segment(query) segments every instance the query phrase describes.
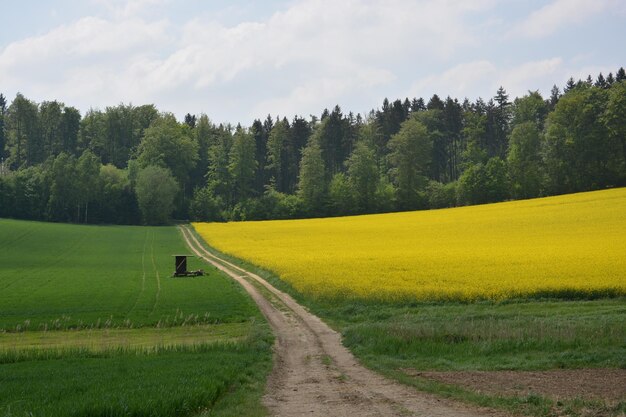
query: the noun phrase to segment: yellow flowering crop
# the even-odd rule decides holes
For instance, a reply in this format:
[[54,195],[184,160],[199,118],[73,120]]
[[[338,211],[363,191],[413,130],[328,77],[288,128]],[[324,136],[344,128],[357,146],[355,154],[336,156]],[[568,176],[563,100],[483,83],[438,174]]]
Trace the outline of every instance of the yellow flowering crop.
[[274,272],[300,292],[313,297],[348,297],[391,300],[455,300],[499,299],[542,294],[587,295],[609,293],[626,295],[626,188],[537,199],[449,209],[320,219],[228,223],[195,223],[194,227],[210,245],[221,251],[246,260]]

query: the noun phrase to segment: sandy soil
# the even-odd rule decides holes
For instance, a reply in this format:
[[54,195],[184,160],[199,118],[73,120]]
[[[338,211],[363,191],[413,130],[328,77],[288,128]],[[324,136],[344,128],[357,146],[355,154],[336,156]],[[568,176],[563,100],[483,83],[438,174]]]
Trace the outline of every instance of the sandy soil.
[[459,417],[502,416],[506,414],[490,410],[468,406],[421,392],[383,377],[363,367],[341,343],[340,335],[296,302],[287,294],[275,288],[258,276],[218,257],[205,250],[188,228],[180,227],[184,237],[193,252],[227,274],[241,284],[258,305],[270,324],[276,337],[275,352],[275,365],[268,381],[264,402],[273,415],[289,417],[302,416],[341,416],[358,417],[381,416],[455,416]]
[[426,372],[409,369],[404,369],[405,373],[411,376],[418,376],[449,384],[459,385],[465,388],[489,394],[512,396],[525,396],[531,394],[543,395],[557,400],[578,398],[589,399],[601,399],[610,404],[626,400],[626,369],[587,369],[565,370],[535,371],[474,371],[452,372]]

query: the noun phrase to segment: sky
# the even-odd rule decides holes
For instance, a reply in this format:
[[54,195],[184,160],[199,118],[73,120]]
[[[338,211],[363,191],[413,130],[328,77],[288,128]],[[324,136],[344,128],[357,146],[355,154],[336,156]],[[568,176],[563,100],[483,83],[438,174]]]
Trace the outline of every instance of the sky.
[[120,104],[155,104],[160,111],[171,112],[181,119],[187,113],[208,115],[215,123],[228,122],[250,125],[255,118],[319,115],[323,109],[339,105],[344,111],[365,114],[381,105],[384,98],[447,96],[472,99],[492,97],[500,85],[514,98],[536,89],[546,97],[554,84],[562,87],[571,75],[576,79],[614,72],[626,63],[626,0],[266,0],[262,1],[218,0],[22,0],[4,4],[0,16],[0,91],[11,101],[18,92],[37,102],[57,100],[84,112]]

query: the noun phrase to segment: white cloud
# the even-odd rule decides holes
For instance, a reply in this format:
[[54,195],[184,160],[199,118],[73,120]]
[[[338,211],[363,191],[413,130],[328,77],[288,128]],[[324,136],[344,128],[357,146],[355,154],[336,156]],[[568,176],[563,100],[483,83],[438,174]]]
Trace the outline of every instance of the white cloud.
[[423,97],[427,98],[435,94],[445,97],[449,95],[453,97],[461,98],[466,96],[470,96],[487,85],[493,85],[493,81],[497,76],[498,70],[494,64],[486,60],[480,60],[457,65],[447,70],[440,74],[431,75],[423,78],[413,84],[409,91],[409,96],[416,97]]
[[568,78],[586,70],[569,63],[565,63],[561,56],[542,60],[526,62],[518,65],[506,66],[499,66],[487,60],[475,61],[457,65],[439,74],[434,74],[424,78],[413,84],[410,90],[410,96],[420,96],[427,99],[435,93],[443,97],[448,95],[461,99],[465,97],[473,100],[479,97],[490,98],[500,86],[504,87],[511,98],[525,95],[530,90],[538,90],[546,95],[554,84],[564,84]]
[[384,85],[392,81],[395,77],[391,72],[384,70],[363,70],[355,69],[352,77],[323,78],[306,81],[292,89],[287,96],[263,100],[254,107],[252,114],[261,115],[270,111],[274,114],[287,115],[292,114],[295,109],[314,109],[313,112],[317,113],[323,108],[332,108],[337,102],[337,97],[349,93],[353,93],[359,89]]
[[611,9],[620,8],[619,0],[554,0],[549,4],[531,13],[527,18],[512,29],[511,35],[515,35],[532,38],[541,38],[550,35],[567,26],[578,24],[594,16]]
[[[445,95],[470,98],[492,93],[501,83],[511,94],[524,93],[529,88],[543,88],[543,84],[563,81],[594,60],[595,55],[582,57],[579,62],[551,59],[526,58],[530,62],[514,65],[523,58],[509,54],[501,36],[507,23],[495,7],[497,0],[294,0],[267,17],[241,21],[243,15],[254,16],[254,10],[226,18],[224,9],[200,12],[190,17],[188,9],[168,0],[90,0],[97,12],[57,27],[44,34],[17,40],[0,50],[0,78],[5,95],[20,91],[35,101],[57,99],[85,110],[92,106],[100,108],[121,102],[154,103],[161,109],[181,114],[205,111],[215,120],[247,123],[266,114],[317,114],[324,108],[339,104],[346,110],[365,111],[380,104],[383,97]],[[542,21],[557,19],[556,26],[575,21],[582,12],[590,14],[616,0],[597,0],[600,6],[578,0],[559,0],[533,14],[521,26],[526,34],[541,34]]]
[[95,4],[103,7],[116,18],[120,19],[124,19],[137,16],[146,11],[146,9],[152,8],[163,5],[169,2],[171,0],[91,0]]
[[136,88],[138,84],[132,71],[133,65],[144,58],[155,44],[162,44],[166,42],[167,23],[165,21],[147,22],[136,18],[114,21],[93,17],[84,17],[71,24],[60,26],[44,35],[28,38],[12,43],[0,52],[0,77],[5,87],[13,88],[13,92],[21,91],[30,98],[39,101],[57,99],[85,110],[92,106],[103,106],[131,100],[138,100],[149,97]]
[[291,107],[290,113],[302,113],[317,112],[329,102],[338,102],[342,95],[348,95],[373,86],[384,85],[393,81],[393,65],[404,65],[422,55],[424,59],[449,60],[460,48],[480,44],[464,22],[464,14],[488,7],[493,3],[485,0],[467,1],[423,1],[411,2],[396,0],[344,1],[312,0],[301,1],[261,22],[244,22],[231,27],[199,19],[189,22],[183,29],[181,48],[158,65],[159,69],[147,75],[153,85],[181,85],[190,81],[199,89],[231,82],[250,73],[271,73],[284,92],[261,98],[250,110],[250,116],[277,110],[273,107],[262,110],[262,106],[275,106],[282,112]]
[[533,90],[537,89],[544,90],[551,87],[555,81],[561,81],[561,75],[563,71],[563,60],[559,57],[549,59],[529,62],[510,68],[502,70],[498,78],[498,84],[504,86],[512,97],[524,95],[529,90]]
[[[92,0],[109,11],[109,17],[85,17],[73,23],[59,27],[43,35],[14,42],[0,52],[0,78],[36,100],[57,98],[73,104],[89,103],[98,106],[125,101],[151,100],[178,113],[191,111],[216,90],[224,91],[215,100],[239,99],[240,116],[251,117],[275,111],[305,114],[319,112],[321,108],[349,96],[394,82],[397,69],[412,65],[417,60],[424,63],[449,61],[463,48],[481,45],[466,22],[466,15],[490,8],[495,0],[415,0],[302,0],[294,2],[264,20],[243,22],[228,26],[200,14],[173,32],[166,21],[147,21],[143,13],[168,0]],[[174,103],[162,103],[164,98],[170,98],[176,91],[187,96]],[[263,76],[253,83],[250,79]]]
[[41,36],[28,38],[9,44],[0,54],[0,71],[19,72],[26,66],[31,65],[44,64],[41,70],[46,70],[45,65],[51,61],[61,61],[68,58],[79,59],[91,59],[95,56],[111,53],[122,53],[147,48],[155,42],[162,41],[166,25],[164,21],[149,23],[134,19],[115,22],[93,17],[85,17],[70,25],[63,25]]

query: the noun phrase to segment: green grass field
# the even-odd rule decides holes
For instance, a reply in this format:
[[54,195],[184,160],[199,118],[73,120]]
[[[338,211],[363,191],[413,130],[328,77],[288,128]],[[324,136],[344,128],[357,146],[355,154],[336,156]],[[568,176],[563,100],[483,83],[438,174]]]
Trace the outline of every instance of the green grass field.
[[271,336],[269,328],[253,302],[237,284],[218,273],[215,269],[192,258],[187,266],[191,269],[205,269],[205,277],[172,278],[174,253],[188,253],[179,231],[173,227],[85,226],[17,221],[0,219],[0,416],[148,416],[229,415],[233,409],[244,415],[264,415],[260,400],[266,375],[271,368]]
[[[178,279],[170,278],[174,268],[172,254],[188,252],[177,230],[171,227],[78,226],[59,224],[0,220],[0,330],[11,331],[23,329],[34,330],[67,328],[169,326],[187,323],[241,322],[256,314],[256,308],[250,299],[241,296],[241,291],[232,281],[218,277],[212,268],[206,277]],[[204,267],[198,260],[191,258],[188,267],[195,270]]]

